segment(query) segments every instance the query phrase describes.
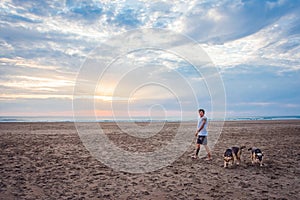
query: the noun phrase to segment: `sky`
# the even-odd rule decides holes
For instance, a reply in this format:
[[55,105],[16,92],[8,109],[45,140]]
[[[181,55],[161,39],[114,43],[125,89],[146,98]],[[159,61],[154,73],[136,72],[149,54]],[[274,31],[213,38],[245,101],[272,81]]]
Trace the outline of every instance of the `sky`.
[[[198,107],[206,108],[209,117],[225,116],[229,117],[242,116],[285,116],[300,115],[300,45],[300,16],[299,12],[300,0],[181,0],[149,1],[117,0],[113,1],[103,0],[66,1],[46,0],[42,1],[28,0],[1,0],[0,5],[0,116],[73,116],[73,114],[83,116],[95,115],[100,119],[115,117],[133,117],[192,118],[196,116]],[[208,57],[212,66],[191,62],[193,58],[204,61]],[[108,65],[99,65],[98,61]]]

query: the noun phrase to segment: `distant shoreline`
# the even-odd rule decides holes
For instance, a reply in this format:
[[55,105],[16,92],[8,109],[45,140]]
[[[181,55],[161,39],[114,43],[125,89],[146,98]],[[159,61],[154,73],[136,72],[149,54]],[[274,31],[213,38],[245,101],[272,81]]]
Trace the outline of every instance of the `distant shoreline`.
[[[107,119],[99,120],[95,120],[91,118],[74,119],[70,117],[44,117],[46,116],[38,117],[28,117],[8,116],[0,116],[0,123],[34,123],[48,123],[46,122],[53,123],[57,122],[60,123],[69,123],[82,122],[86,123],[91,122],[103,123],[108,122],[108,123],[115,122],[128,122],[126,123],[135,122],[135,123],[142,122],[148,123],[151,122],[193,122],[198,120],[196,119],[178,120],[178,119],[156,120],[146,119],[140,118],[142,119],[122,120],[117,120]],[[215,118],[217,119],[208,119],[211,121],[215,122],[222,121],[220,122],[242,121],[273,121],[294,120],[300,120],[300,116],[258,116],[256,117],[229,117],[224,119]]]

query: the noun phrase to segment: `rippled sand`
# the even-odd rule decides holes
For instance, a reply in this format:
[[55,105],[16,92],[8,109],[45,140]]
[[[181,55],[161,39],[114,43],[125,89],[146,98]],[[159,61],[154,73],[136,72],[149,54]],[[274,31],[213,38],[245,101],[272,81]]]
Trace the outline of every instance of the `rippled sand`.
[[[218,140],[213,150],[213,161],[207,161],[203,159],[194,160],[190,158],[194,145],[192,143],[185,153],[172,164],[156,171],[136,174],[114,170],[108,167],[90,155],[80,140],[75,127],[73,123],[0,123],[0,199],[299,199],[300,157],[300,121],[287,120],[289,121],[248,121],[226,122],[222,132],[219,138],[215,135]],[[115,123],[100,123],[107,137],[121,148],[130,152],[150,152],[160,148],[167,144],[174,136],[179,127],[179,123],[167,123],[159,133],[149,138],[143,139],[126,135]],[[265,154],[263,167],[251,164],[248,150],[243,152],[241,165],[223,169],[223,154],[226,148],[243,144],[248,147],[255,146],[261,148]],[[191,122],[183,124],[193,137],[196,124]],[[210,142],[213,138],[214,127],[210,125]],[[147,130],[148,124],[137,124],[142,128]]]

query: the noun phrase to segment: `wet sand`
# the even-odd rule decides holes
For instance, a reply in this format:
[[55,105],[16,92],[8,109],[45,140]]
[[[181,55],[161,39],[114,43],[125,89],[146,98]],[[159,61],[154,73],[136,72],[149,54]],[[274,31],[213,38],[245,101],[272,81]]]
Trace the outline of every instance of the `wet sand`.
[[[286,121],[242,121],[226,122],[222,132],[213,150],[213,161],[207,161],[203,159],[193,160],[189,157],[193,151],[194,144],[178,159],[170,165],[156,171],[138,174],[118,171],[111,169],[90,155],[89,151],[84,148],[73,123],[0,123],[0,199],[300,199],[300,120],[288,120]],[[129,137],[121,133],[117,125],[113,123],[102,123],[103,128],[110,139],[123,149],[129,151],[151,151],[164,145],[166,139],[170,139],[178,127],[178,123],[167,123],[159,135],[163,135],[163,139],[155,137],[140,140],[133,137]],[[223,169],[223,152],[229,147],[244,144],[248,147],[255,146],[261,148],[264,153],[264,166],[251,165],[249,151],[244,151],[242,157],[242,164]],[[195,123],[184,124],[194,130]],[[147,123],[142,126],[147,127]]]

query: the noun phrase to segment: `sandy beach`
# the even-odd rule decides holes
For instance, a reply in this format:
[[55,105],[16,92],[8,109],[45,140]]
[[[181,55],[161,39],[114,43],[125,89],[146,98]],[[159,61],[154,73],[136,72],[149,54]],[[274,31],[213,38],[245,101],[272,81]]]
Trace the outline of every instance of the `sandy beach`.
[[[113,170],[94,158],[84,146],[77,133],[74,123],[0,123],[0,199],[140,199],[296,199],[300,199],[300,120],[287,120],[285,121],[239,121],[225,122],[223,130],[213,150],[213,161],[207,161],[203,159],[193,160],[189,157],[193,151],[194,144],[178,159],[170,165],[161,169],[151,172],[137,174]],[[121,134],[117,125],[113,123],[101,123],[108,137],[125,150],[132,151],[151,151],[164,145],[165,141],[158,137],[154,136],[148,139],[139,140],[132,137],[127,137]],[[247,150],[243,152],[241,165],[223,169],[223,154],[226,148],[244,144],[248,147],[255,146],[261,148],[264,153],[264,166],[251,165],[250,154]],[[178,125],[177,123],[167,123],[160,133],[165,139],[172,138],[172,134]],[[184,124],[194,130],[196,124],[191,122]]]

